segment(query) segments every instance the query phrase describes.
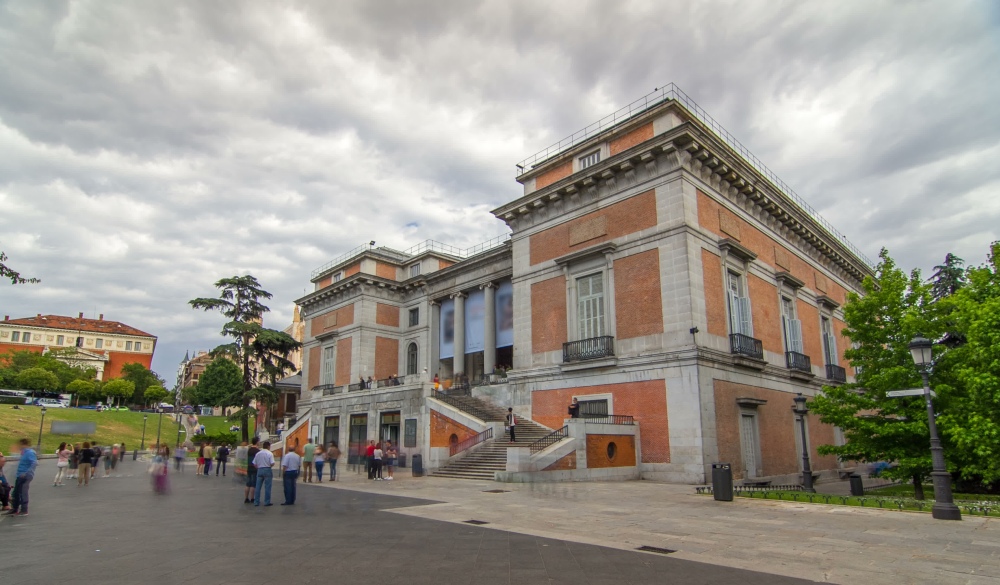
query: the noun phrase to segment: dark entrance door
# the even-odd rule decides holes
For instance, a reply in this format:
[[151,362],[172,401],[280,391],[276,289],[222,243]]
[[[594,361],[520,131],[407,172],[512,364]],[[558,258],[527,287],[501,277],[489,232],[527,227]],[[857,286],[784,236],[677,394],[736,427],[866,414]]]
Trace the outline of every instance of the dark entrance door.
[[330,444],[335,442],[339,444],[340,440],[339,431],[339,416],[332,416],[330,417],[326,417],[324,427],[323,441],[325,447],[329,447]]
[[386,441],[392,441],[392,443],[398,449],[400,445],[400,413],[398,412],[382,413],[380,423],[380,441],[384,443]]
[[368,423],[366,414],[350,416],[349,438],[348,453],[348,464],[357,464],[365,462],[365,450],[368,439],[367,434]]

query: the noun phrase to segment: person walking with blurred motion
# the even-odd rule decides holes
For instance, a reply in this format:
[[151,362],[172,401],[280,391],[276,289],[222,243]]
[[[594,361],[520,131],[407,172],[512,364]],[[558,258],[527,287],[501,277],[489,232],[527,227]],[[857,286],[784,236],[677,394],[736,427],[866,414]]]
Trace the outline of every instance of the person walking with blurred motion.
[[183,464],[186,457],[187,451],[185,445],[178,445],[174,451],[175,471],[183,472]]
[[69,460],[73,453],[67,448],[67,444],[63,442],[56,451],[57,459],[57,471],[54,480],[53,486],[63,486],[63,480],[65,479],[66,471],[69,466]]
[[80,452],[80,461],[78,469],[78,487],[85,485],[89,487],[89,481],[92,475],[91,471],[95,460],[96,454],[90,443],[85,441]]
[[391,441],[387,441],[386,444],[384,460],[386,469],[387,471],[385,479],[388,480],[393,480],[393,470],[396,465],[397,451],[396,447],[392,443]]
[[37,466],[37,455],[31,447],[31,439],[23,438],[18,441],[20,453],[14,488],[11,494],[11,509],[4,513],[8,515],[28,516],[29,492],[30,484],[34,477],[34,473]]
[[303,467],[302,472],[303,478],[305,482],[312,482],[313,466],[316,446],[311,437],[308,442],[303,447],[303,452],[302,461]]
[[114,444],[111,449],[111,456],[105,458],[105,477],[109,477],[110,473],[116,470],[121,453],[121,446],[118,444]]
[[254,506],[260,506],[261,492],[264,491],[264,507],[271,506],[271,495],[273,476],[274,457],[270,450],[271,445],[269,441],[265,441],[261,449],[254,457],[253,463],[256,469],[257,474],[254,498]]
[[158,494],[166,494],[168,485],[167,477],[170,454],[169,447],[163,446],[154,451],[155,455],[152,461],[149,472],[151,477],[151,481],[154,492]]
[[118,462],[123,463],[127,451],[126,446],[124,442],[120,445]]
[[93,463],[90,469],[90,479],[95,479],[99,477],[97,473],[101,458],[104,452],[103,448],[95,442],[93,446],[94,457],[93,458]]
[[321,443],[320,445],[315,445],[314,454],[314,463],[316,476],[318,482],[322,482],[324,464],[325,462],[325,451]]
[[227,445],[223,444],[218,449],[216,452],[216,476],[219,476],[220,469],[224,478],[226,475],[226,468],[230,451]]
[[12,489],[4,473],[4,468],[6,464],[6,459],[1,451],[0,454],[0,507],[0,511],[7,512],[10,508],[9,498],[11,489]]
[[281,465],[284,497],[285,501],[280,505],[294,505],[296,498],[296,482],[303,463],[302,458],[297,454],[295,450],[290,450],[282,456]]
[[330,481],[336,481],[336,472],[337,462],[341,454],[336,442],[331,442],[326,454],[326,462],[329,466],[330,470]]

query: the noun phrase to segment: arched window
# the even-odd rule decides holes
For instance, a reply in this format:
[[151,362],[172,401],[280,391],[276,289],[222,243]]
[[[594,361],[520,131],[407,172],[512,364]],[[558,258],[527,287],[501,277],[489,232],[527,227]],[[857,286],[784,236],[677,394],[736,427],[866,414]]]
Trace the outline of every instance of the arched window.
[[406,375],[417,375],[418,351],[416,343],[410,343],[407,348],[407,364]]

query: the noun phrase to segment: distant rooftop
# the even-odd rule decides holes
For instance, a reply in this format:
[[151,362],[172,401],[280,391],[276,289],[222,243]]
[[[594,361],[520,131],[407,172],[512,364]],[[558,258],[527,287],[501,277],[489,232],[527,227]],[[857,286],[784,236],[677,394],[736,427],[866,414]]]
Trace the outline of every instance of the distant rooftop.
[[735,151],[748,163],[769,180],[779,190],[795,203],[822,227],[870,267],[876,266],[872,260],[868,257],[771,170],[675,84],[671,83],[656,90],[546,148],[516,164],[517,176],[525,173],[566,151],[582,143],[655,107],[670,101],[675,101]]
[[69,330],[84,332],[128,335],[155,338],[155,336],[119,322],[100,319],[92,319],[80,317],[74,317],[55,315],[37,315],[36,317],[12,319],[5,319],[2,323],[6,325],[16,325]]
[[364,252],[369,251],[389,257],[403,263],[418,255],[428,252],[433,252],[453,258],[457,261],[469,258],[505,244],[510,238],[510,232],[464,249],[428,239],[403,251],[397,250],[383,246],[375,247],[368,244],[363,244],[316,269],[311,274],[311,278],[314,279],[329,270]]

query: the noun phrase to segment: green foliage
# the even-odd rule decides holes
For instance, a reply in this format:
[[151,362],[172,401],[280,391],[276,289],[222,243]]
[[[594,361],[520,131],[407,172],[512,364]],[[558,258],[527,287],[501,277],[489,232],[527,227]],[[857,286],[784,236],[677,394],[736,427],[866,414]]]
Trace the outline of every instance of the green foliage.
[[162,387],[164,382],[159,376],[141,364],[137,363],[127,363],[122,366],[121,373],[122,378],[133,383],[136,392],[131,396],[133,404],[143,404],[149,402],[144,398],[144,394],[148,388],[155,385]]
[[20,396],[10,396],[0,395],[0,404],[23,405],[25,404],[25,399]]
[[932,283],[932,295],[935,300],[940,300],[948,297],[954,294],[964,286],[966,282],[965,271],[963,267],[965,261],[951,253],[947,253],[943,264],[934,267],[935,272],[930,279]]
[[145,404],[158,405],[162,402],[169,396],[169,392],[161,385],[157,384],[158,385],[152,385],[147,387],[144,392],[143,400]]
[[850,294],[844,308],[846,327],[844,332],[855,345],[844,353],[855,368],[860,368],[855,383],[827,387],[812,401],[811,406],[823,422],[840,427],[846,440],[843,446],[824,445],[819,447],[820,454],[835,454],[842,459],[864,462],[893,461],[898,465],[886,474],[904,479],[923,478],[931,469],[926,412],[922,398],[887,398],[888,391],[922,386],[922,381],[909,353],[908,344],[918,333],[934,340],[941,332],[940,320],[931,302],[931,287],[921,279],[919,271],[913,271],[908,277],[882,249],[875,279],[866,278],[863,284],[864,295]]
[[58,391],[63,389],[71,382],[78,379],[93,380],[97,372],[92,368],[83,368],[71,366],[57,358],[62,355],[73,352],[75,350],[54,350],[46,354],[23,350],[14,350],[0,356],[0,384],[6,387],[15,387],[18,374],[28,369],[39,368],[49,371],[57,376],[59,383],[53,390]]
[[939,394],[944,390],[953,398],[938,419],[943,434],[956,447],[948,452],[949,458],[959,462],[962,478],[978,479],[987,484],[1000,481],[1000,243],[993,243],[987,264],[967,270],[967,284],[946,300],[949,316],[965,343],[949,353],[947,363],[950,375],[944,384],[935,387]]
[[135,390],[135,386],[133,382],[121,378],[111,380],[104,384],[101,390],[103,395],[117,399],[118,403],[131,397]]
[[241,370],[232,360],[222,357],[218,357],[206,367],[205,371],[200,376],[197,388],[192,397],[196,400],[195,404],[224,407],[241,405],[242,399],[243,380]]
[[203,442],[218,446],[224,444],[232,446],[239,445],[240,439],[237,432],[221,431],[211,434],[196,435],[190,438],[195,444],[199,444]]
[[9,278],[12,285],[29,283],[32,284],[41,282],[38,278],[21,277],[20,273],[7,266],[4,262],[8,260],[8,258],[4,252],[0,250],[0,278]]
[[26,369],[18,373],[16,380],[17,388],[27,390],[54,391],[60,389],[60,380],[56,375],[45,369],[36,367]]
[[96,387],[94,383],[88,380],[82,380],[78,379],[71,382],[66,386],[65,390],[66,392],[74,395],[77,399],[77,404],[80,400],[89,401],[95,397],[95,393]]

